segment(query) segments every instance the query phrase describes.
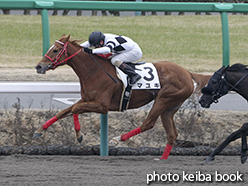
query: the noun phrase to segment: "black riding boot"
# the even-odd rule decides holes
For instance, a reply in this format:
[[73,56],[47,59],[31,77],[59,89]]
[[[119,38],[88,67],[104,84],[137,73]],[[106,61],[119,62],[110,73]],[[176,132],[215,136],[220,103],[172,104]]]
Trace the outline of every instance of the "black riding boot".
[[132,85],[136,83],[137,81],[141,79],[141,76],[135,72],[135,70],[131,67],[125,63],[122,63],[119,68],[120,69],[126,74],[127,74],[130,79],[130,84]]

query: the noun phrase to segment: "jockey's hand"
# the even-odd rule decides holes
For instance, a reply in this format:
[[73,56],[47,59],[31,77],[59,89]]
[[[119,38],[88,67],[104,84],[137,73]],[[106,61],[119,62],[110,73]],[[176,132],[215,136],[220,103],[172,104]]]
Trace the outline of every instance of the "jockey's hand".
[[92,54],[92,49],[86,48],[84,48],[84,52],[91,54]]

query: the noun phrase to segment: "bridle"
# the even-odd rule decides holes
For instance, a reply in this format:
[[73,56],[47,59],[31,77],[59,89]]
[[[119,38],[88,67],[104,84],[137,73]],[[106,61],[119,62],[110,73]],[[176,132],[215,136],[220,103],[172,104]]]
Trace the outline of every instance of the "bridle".
[[205,87],[202,89],[202,93],[204,94],[211,95],[212,97],[212,102],[217,103],[218,103],[218,99],[229,92],[230,91],[235,90],[235,89],[241,82],[242,81],[248,76],[248,73],[247,73],[240,78],[235,84],[235,85],[230,84],[226,79],[226,72],[224,75],[216,71],[214,75],[216,75],[220,76],[220,80],[218,80],[218,84],[217,85],[214,89],[211,87]]
[[[68,56],[67,49],[68,45],[68,41],[65,43],[62,42],[57,40],[57,41],[54,42],[61,44],[63,47],[60,51],[53,59],[49,56],[47,55],[43,55],[47,58],[53,63],[49,64],[47,68],[52,68],[53,70],[59,65],[63,63],[65,63],[66,64],[68,60],[69,60],[75,56],[80,52],[83,50],[81,49],[80,49],[75,53],[72,55],[68,57],[66,56]],[[63,54],[65,54],[65,59],[61,61],[59,61]]]
[[[47,58],[52,62],[47,66],[46,66],[44,71],[45,71],[50,68],[54,70],[57,66],[63,63],[66,64],[68,60],[69,60],[75,56],[80,52],[83,50],[81,49],[80,49],[72,55],[68,57],[67,50],[68,45],[68,41],[65,43],[62,42],[57,40],[57,41],[54,42],[57,43],[58,43],[62,45],[63,46],[59,53],[52,59],[50,56],[46,55],[43,56]],[[96,60],[92,55],[93,54],[89,54],[90,56],[98,65],[116,84],[118,82],[102,67]],[[63,54],[65,55],[65,59],[61,61],[59,61]]]
[[230,83],[225,80],[227,85],[231,87],[229,90],[230,91],[234,90],[239,84],[239,83],[245,79],[248,75],[248,73],[246,73],[246,74],[241,77],[243,78],[238,79],[240,80],[236,82],[235,85],[230,84]]
[[218,103],[218,99],[224,95],[228,93],[229,90],[228,89],[227,82],[225,78],[225,76],[223,76],[220,74],[219,74],[221,77],[221,79],[216,87],[213,92],[212,99],[214,103]]

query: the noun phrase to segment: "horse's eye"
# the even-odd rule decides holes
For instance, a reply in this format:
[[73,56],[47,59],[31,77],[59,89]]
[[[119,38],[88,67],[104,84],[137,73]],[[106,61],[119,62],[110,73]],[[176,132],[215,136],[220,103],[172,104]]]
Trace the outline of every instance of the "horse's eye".
[[57,53],[59,51],[55,49],[54,51],[53,49],[53,53]]
[[217,82],[217,80],[212,80],[212,84],[216,84]]

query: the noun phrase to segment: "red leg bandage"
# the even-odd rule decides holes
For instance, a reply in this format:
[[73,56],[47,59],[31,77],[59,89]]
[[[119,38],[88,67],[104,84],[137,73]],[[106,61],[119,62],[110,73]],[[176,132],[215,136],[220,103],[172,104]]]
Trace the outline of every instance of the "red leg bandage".
[[121,135],[121,141],[125,141],[131,137],[140,133],[141,133],[141,131],[140,127],[137,128],[125,134]]
[[41,126],[43,126],[43,130],[45,130],[55,122],[58,120],[56,116],[54,116],[54,117],[47,121]]
[[80,127],[78,116],[78,114],[73,114],[74,123],[74,127],[76,131],[80,131],[81,125]]
[[172,148],[172,146],[168,144],[167,144],[161,158],[160,159],[160,160],[165,159],[167,159],[169,155]]

